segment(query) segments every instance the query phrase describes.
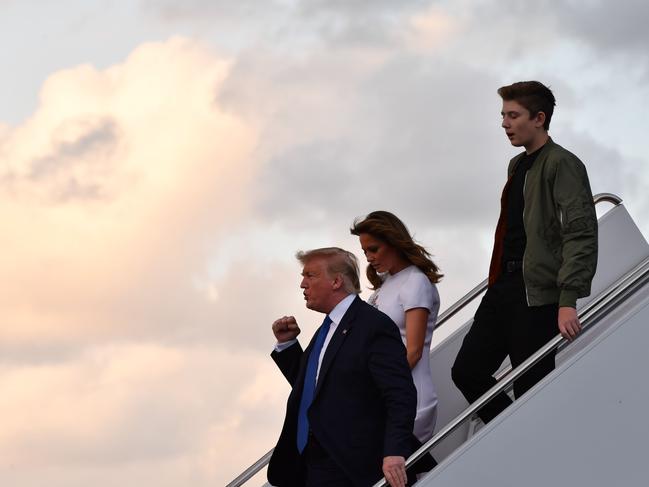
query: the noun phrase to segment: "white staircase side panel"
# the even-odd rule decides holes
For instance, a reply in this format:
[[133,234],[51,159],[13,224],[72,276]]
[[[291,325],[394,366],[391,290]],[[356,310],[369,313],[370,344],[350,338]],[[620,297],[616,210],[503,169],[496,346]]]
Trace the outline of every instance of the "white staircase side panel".
[[649,423],[646,416],[649,405],[649,383],[647,376],[649,365],[649,287],[645,287],[617,309],[602,319],[607,322],[606,332],[600,334],[578,353],[570,357],[549,375],[468,441],[417,484],[423,487],[511,486],[542,487],[557,485],[604,487],[615,485],[646,487],[649,483]]

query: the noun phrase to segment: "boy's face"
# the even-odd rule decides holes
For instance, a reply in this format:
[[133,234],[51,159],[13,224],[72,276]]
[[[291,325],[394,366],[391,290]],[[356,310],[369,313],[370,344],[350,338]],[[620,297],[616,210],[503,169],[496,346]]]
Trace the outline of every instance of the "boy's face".
[[546,133],[543,127],[545,116],[544,112],[540,112],[534,117],[530,118],[530,112],[516,101],[508,101],[504,100],[501,113],[502,117],[502,125],[508,138],[513,146],[518,147],[523,147],[530,149],[537,145],[539,141],[544,138]]

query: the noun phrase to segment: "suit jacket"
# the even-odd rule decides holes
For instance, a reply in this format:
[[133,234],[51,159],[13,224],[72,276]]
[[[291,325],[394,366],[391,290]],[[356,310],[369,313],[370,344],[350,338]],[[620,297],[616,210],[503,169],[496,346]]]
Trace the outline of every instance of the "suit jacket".
[[[356,297],[338,325],[324,354],[312,405],[307,413],[312,434],[332,458],[345,472],[354,485],[366,487],[381,479],[383,457],[393,455],[408,457],[413,451],[413,429],[416,410],[416,392],[406,357],[406,352],[397,327],[388,316]],[[282,431],[268,467],[268,480],[272,485],[280,487],[304,486],[304,458],[298,452],[296,443],[298,410],[302,392],[307,360],[315,340],[316,333],[304,353],[298,342],[282,352],[273,352],[271,356],[292,386]]]

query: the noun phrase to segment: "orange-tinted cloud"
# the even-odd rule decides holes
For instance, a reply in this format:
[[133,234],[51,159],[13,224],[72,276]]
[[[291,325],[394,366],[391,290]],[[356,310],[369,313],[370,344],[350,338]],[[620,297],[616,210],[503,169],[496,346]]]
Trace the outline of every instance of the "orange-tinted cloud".
[[228,223],[239,217],[247,205],[247,186],[254,163],[250,155],[256,140],[255,128],[220,108],[214,101],[229,64],[201,45],[176,37],[168,42],[145,44],[136,49],[124,63],[103,70],[82,66],[54,73],[46,81],[41,92],[39,108],[30,119],[18,127],[4,127],[0,140],[0,211],[3,251],[0,257],[2,284],[0,303],[4,311],[0,336],[5,343],[46,340],[67,340],[74,336],[108,333],[109,329],[151,324],[159,316],[151,310],[160,309],[160,315],[181,314],[185,303],[201,299],[192,285],[191,275],[204,265],[205,245]]
[[108,485],[221,485],[270,446],[278,430],[288,386],[266,355],[255,351],[273,342],[262,315],[283,312],[288,296],[301,306],[300,293],[293,281],[271,293],[277,275],[298,277],[298,271],[279,264],[260,274],[250,258],[235,251],[236,270],[226,265],[218,277],[210,269],[218,243],[249,213],[250,183],[256,172],[257,127],[218,103],[221,87],[231,63],[196,42],[175,38],[167,42],[140,45],[123,63],[103,70],[82,66],[52,74],[43,85],[38,109],[23,125],[0,127],[0,239],[4,244],[0,259],[2,323],[0,329],[0,414],[8,419],[0,429],[0,480],[7,485],[42,485],[44,477],[73,486],[101,481]]

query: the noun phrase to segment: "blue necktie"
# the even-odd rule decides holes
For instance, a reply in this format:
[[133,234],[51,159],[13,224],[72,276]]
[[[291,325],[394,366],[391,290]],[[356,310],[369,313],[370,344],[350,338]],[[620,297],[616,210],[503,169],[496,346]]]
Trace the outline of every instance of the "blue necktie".
[[307,416],[307,412],[313,400],[315,390],[317,373],[319,358],[325,339],[329,331],[330,325],[332,321],[327,314],[319,330],[313,347],[310,353],[307,364],[302,395],[299,408],[297,426],[297,444],[298,450],[301,454],[306,446],[308,440],[309,424]]

